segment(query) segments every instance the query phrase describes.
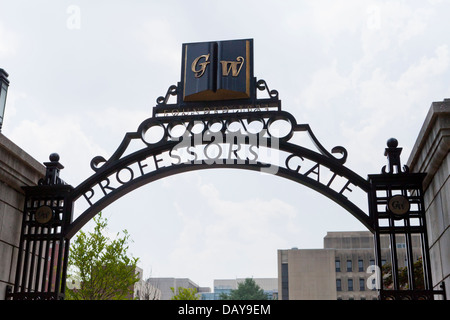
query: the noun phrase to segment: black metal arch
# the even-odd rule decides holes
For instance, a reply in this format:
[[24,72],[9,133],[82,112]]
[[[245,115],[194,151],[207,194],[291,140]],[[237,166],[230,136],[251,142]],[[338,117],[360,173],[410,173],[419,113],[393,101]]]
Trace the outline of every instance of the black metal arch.
[[[290,112],[278,111],[243,112],[236,116],[228,114],[204,114],[195,116],[151,118],[144,121],[135,132],[126,134],[121,144],[108,161],[99,155],[91,161],[91,168],[96,172],[74,189],[70,196],[70,201],[74,202],[83,196],[90,206],[74,221],[65,230],[65,237],[70,238],[86,223],[106,206],[136,188],[165,177],[188,171],[218,168],[229,168],[259,171],[271,166],[274,175],[300,183],[319,192],[339,204],[357,218],[364,226],[373,232],[373,224],[368,214],[348,199],[343,193],[352,191],[349,186],[358,187],[366,193],[370,190],[370,183],[344,165],[348,154],[345,148],[339,146],[332,149],[331,154],[321,145],[307,124],[298,124]],[[156,157],[166,152],[170,154],[180,146],[195,147],[218,142],[213,139],[205,141],[204,135],[222,138],[223,145],[230,141],[240,148],[244,146],[257,148],[264,144],[268,148],[284,152],[288,155],[284,161],[284,166],[245,159],[215,159],[191,160],[168,166],[158,167],[152,171],[144,173],[142,161],[153,157],[155,164],[158,165]],[[317,151],[289,142],[295,132],[306,131],[317,148]],[[269,126],[278,120],[288,121],[291,129],[280,138],[273,138]],[[160,141],[153,144],[146,141],[144,137],[146,130],[159,125],[164,133]],[[300,173],[298,168],[291,168],[287,162],[293,157],[303,160],[307,159],[313,164],[307,171]],[[121,170],[126,170],[132,178],[116,187],[111,186],[110,177],[116,175],[116,180]],[[145,147],[123,157],[132,140],[144,141]],[[244,122],[250,123],[256,121],[261,123],[261,131],[257,134],[250,134]],[[177,124],[185,128],[185,135],[174,140],[169,133]],[[337,190],[331,187],[333,180],[338,176],[346,180],[346,184]],[[325,182],[320,181],[320,168],[326,168],[333,174]],[[248,132],[229,132],[229,126],[233,122],[241,126]],[[102,194],[99,200],[91,201],[96,185]],[[201,124],[202,128],[197,134],[192,133],[194,123]],[[215,134],[210,132],[212,124],[219,124],[220,128]],[[332,153],[342,154],[340,158],[334,157]],[[138,169],[130,169],[134,164]]]
[[[58,176],[62,167],[56,154],[51,154],[47,167],[46,177],[35,187],[24,187],[26,197],[25,201],[15,282],[15,287],[6,294],[9,299],[64,299],[64,294],[70,238],[86,223],[106,206],[135,189],[162,178],[189,171],[219,168],[229,168],[268,172],[304,185],[326,196],[347,210],[374,234],[377,267],[382,268],[380,234],[390,235],[390,244],[394,290],[379,289],[381,299],[401,298],[420,299],[433,299],[436,294],[445,294],[445,290],[433,290],[429,257],[422,185],[424,174],[410,173],[407,167],[401,167],[400,158],[401,149],[395,139],[389,141],[385,153],[388,159],[389,168],[383,167],[381,174],[369,175],[366,180],[345,166],[348,154],[344,147],[337,146],[328,151],[318,140],[308,124],[298,124],[294,116],[282,110],[277,90],[269,90],[265,81],[253,79],[251,87],[255,90],[267,91],[269,99],[257,99],[255,92],[249,100],[241,100],[198,102],[183,102],[180,85],[170,87],[165,97],[159,97],[153,111],[153,116],[143,121],[136,131],[127,133],[118,148],[108,160],[101,156],[94,157],[90,165],[95,173],[75,188],[64,183]],[[403,235],[407,238],[408,254],[408,275],[410,290],[399,290],[396,235]],[[412,256],[411,234],[421,234],[425,283],[421,290],[415,286]],[[369,213],[365,212],[347,197],[356,187],[367,195]],[[296,144],[292,139],[298,132],[307,134],[315,146],[315,150]],[[83,199],[90,205],[77,219],[73,220],[74,203]],[[259,156],[262,150],[277,150],[280,156],[273,161]],[[213,145],[218,151],[218,155],[207,154],[207,149]],[[170,96],[177,96],[177,104],[167,104]],[[132,152],[131,143],[141,143],[141,148]],[[278,121],[283,123],[281,132],[274,129]],[[155,129],[158,137],[149,136]]]

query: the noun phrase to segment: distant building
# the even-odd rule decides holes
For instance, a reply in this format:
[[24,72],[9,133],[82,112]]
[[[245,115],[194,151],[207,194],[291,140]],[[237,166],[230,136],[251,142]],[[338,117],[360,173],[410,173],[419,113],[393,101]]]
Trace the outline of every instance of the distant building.
[[161,293],[160,300],[170,300],[175,295],[170,288],[174,288],[175,293],[177,292],[179,287],[192,289],[196,289],[200,298],[202,293],[206,293],[212,290],[208,287],[201,287],[199,286],[191,280],[187,278],[174,278],[169,277],[165,278],[152,278],[146,279],[151,285],[160,290]]
[[[370,300],[378,298],[378,292],[374,290],[375,286],[373,274],[373,267],[375,263],[373,234],[367,231],[359,232],[328,232],[324,239],[324,249],[300,249],[278,250],[278,272],[279,300]],[[405,241],[400,235],[397,240],[397,257],[400,268],[407,266]],[[418,235],[413,237],[413,255],[416,262],[421,256],[420,239]],[[381,246],[386,249],[385,255],[382,255],[382,264],[391,262],[388,252],[389,244],[389,237],[381,237]]]
[[137,266],[136,270],[139,275],[139,280],[134,286],[134,294],[133,298],[137,300],[161,300],[161,290],[143,279],[143,270]]
[[[245,281],[245,278],[238,278],[236,279],[220,279],[214,280],[214,292],[206,293],[202,294],[202,300],[220,300],[220,294],[230,294],[231,290],[235,290],[238,288],[238,284]],[[252,278],[259,287],[263,289],[269,300],[278,300],[278,278]]]
[[[135,271],[138,276],[139,280],[133,285],[132,290],[132,295],[128,295],[127,299],[140,300],[160,300],[161,296],[161,291],[149,283],[143,280],[143,268],[136,267]],[[69,289],[74,290],[78,290],[81,286],[80,281],[74,279],[70,279],[66,284]]]

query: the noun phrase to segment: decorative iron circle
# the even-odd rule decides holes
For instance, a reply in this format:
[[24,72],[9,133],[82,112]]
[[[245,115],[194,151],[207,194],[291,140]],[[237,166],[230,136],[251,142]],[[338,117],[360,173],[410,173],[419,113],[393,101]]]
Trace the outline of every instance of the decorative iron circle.
[[192,120],[194,121],[190,121],[187,128],[190,133],[194,135],[198,134],[202,134],[205,130],[206,132],[206,126],[204,121],[196,120]]
[[388,208],[391,213],[397,216],[401,216],[402,217],[409,212],[410,208],[410,204],[408,198],[402,195],[395,195],[390,198],[388,202]]
[[157,122],[147,122],[149,123],[145,123],[145,125],[142,129],[141,133],[141,137],[144,143],[148,145],[153,145],[158,143],[162,141],[166,141],[168,133],[167,134],[167,129],[164,125],[164,124]]
[[216,133],[220,132],[224,130],[224,125],[223,120],[219,119],[213,119],[209,121],[208,121],[207,125],[208,129],[208,131],[212,133]]
[[35,219],[38,223],[43,224],[49,223],[53,218],[53,211],[51,207],[45,205],[38,208],[35,213]]
[[243,133],[245,130],[243,125],[241,121],[238,117],[233,117],[225,120],[225,125],[227,132],[236,133]]
[[253,117],[248,119],[247,130],[248,133],[253,134],[260,134],[266,127],[267,129],[267,125],[265,122],[263,118],[255,117],[254,119]]
[[180,138],[186,133],[187,129],[185,123],[181,121],[176,121],[169,123],[167,126],[167,131],[169,136],[174,139],[178,139]]
[[277,138],[281,140],[287,141],[292,137],[293,133],[293,125],[289,118],[281,116],[276,116],[270,118],[267,123],[267,128],[269,135],[275,138]]

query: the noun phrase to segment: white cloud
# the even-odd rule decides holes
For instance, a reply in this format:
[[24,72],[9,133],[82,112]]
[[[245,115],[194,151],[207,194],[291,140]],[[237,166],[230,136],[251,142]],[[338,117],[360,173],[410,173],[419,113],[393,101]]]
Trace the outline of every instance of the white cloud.
[[[436,86],[436,81],[449,71],[449,47],[444,41],[433,49],[414,51],[417,47],[416,41],[429,31],[438,9],[428,5],[418,7],[404,1],[375,2],[367,5],[343,6],[349,12],[343,12],[340,8],[332,15],[328,9],[321,10],[322,1],[312,6],[317,21],[325,21],[324,26],[316,23],[315,27],[329,43],[339,39],[338,35],[343,30],[347,36],[360,29],[360,42],[345,42],[349,47],[342,52],[331,52],[325,64],[316,68],[310,77],[308,85],[300,91],[295,100],[307,108],[305,117],[313,119],[321,119],[320,124],[328,126],[330,132],[338,129],[346,140],[344,145],[352,156],[356,151],[363,159],[362,167],[375,167],[380,159],[374,152],[374,145],[386,146],[384,142],[391,135],[403,135],[411,126],[420,126],[430,102],[429,96],[441,92],[445,92],[444,86]],[[331,27],[339,16],[346,17],[352,22],[343,22],[343,26],[332,31]],[[342,67],[344,51],[346,55],[354,55],[348,68]],[[364,18],[351,16],[355,9],[362,13]],[[332,118],[323,115],[329,112],[334,114]],[[336,122],[340,123],[339,129],[335,127]],[[361,23],[362,28],[358,29],[357,23]],[[412,108],[418,112],[409,112]],[[412,143],[413,138],[405,143]],[[444,97],[437,96],[436,100]]]
[[366,56],[365,60],[372,60],[380,53],[388,51],[392,54],[397,54],[396,50],[404,48],[410,42],[419,36],[425,34],[435,14],[435,8],[428,6],[416,7],[405,1],[388,1],[384,2],[376,2],[367,8],[367,28],[362,28],[361,38],[365,57]]
[[310,3],[312,18],[312,22],[315,23],[315,28],[322,34],[320,35],[327,37],[324,39],[333,39],[338,34],[342,32],[355,32],[359,30],[365,18],[363,14],[367,6],[364,2],[358,1],[347,1],[345,5],[338,1],[315,1]]
[[302,90],[300,99],[306,108],[312,109],[320,107],[321,109],[332,106],[336,98],[348,92],[348,91],[352,86],[352,79],[339,74],[337,67],[337,61],[333,60],[331,65],[323,67],[316,71],[313,75],[309,86]]
[[448,45],[444,44],[436,48],[434,52],[436,56],[430,57],[422,57],[419,62],[411,65],[401,76],[399,80],[400,88],[404,92],[406,92],[416,85],[426,83],[426,80],[438,75],[448,72],[450,59],[449,50]]
[[[376,141],[385,141],[392,135],[401,135],[403,139],[410,126],[419,128],[430,103],[429,98],[436,89],[431,84],[435,83],[434,79],[448,72],[450,64],[450,56],[448,46],[443,45],[436,48],[433,56],[426,56],[413,63],[396,78],[391,77],[388,71],[378,68],[373,70],[368,80],[359,80],[358,91],[353,92],[358,96],[358,109],[354,116],[343,121],[341,125],[342,132],[348,143],[349,149],[359,150],[360,157],[375,167],[381,158],[373,153],[373,147]],[[399,141],[401,145],[412,143],[415,136],[410,136],[407,141]],[[407,159],[407,150],[402,158]],[[379,147],[385,147],[384,143],[379,143]],[[381,150],[377,150],[381,154]]]
[[173,25],[170,21],[160,18],[155,18],[144,21],[140,24],[140,28],[136,30],[133,36],[146,47],[145,55],[148,60],[170,70],[179,64],[181,56],[179,52],[181,47],[178,39],[174,34]]
[[[27,11],[13,1],[7,3],[8,11],[20,13],[18,19],[4,16],[0,24],[0,58],[6,58],[11,81],[3,133],[39,161],[47,161],[50,152],[59,152],[64,166],[62,178],[74,185],[93,173],[89,166],[91,158],[98,155],[108,158],[117,148],[126,132],[136,130],[139,123],[149,116],[156,97],[165,94],[168,86],[180,80],[181,45],[185,42],[219,40],[247,37],[255,39],[255,76],[264,78],[271,88],[279,91],[284,110],[292,113],[300,123],[309,123],[320,141],[329,150],[336,145],[343,145],[349,152],[347,166],[363,175],[378,172],[385,163],[383,153],[387,137],[396,136],[404,149],[402,160],[407,157],[407,150],[414,142],[430,103],[447,97],[450,90],[448,74],[450,61],[446,2],[434,0],[426,2],[394,1],[316,1],[307,3],[296,1],[234,1],[229,2],[191,1],[134,2],[130,5],[114,4],[103,6],[85,3],[82,7],[82,25],[79,31],[66,29],[67,5],[46,7],[37,5]],[[284,181],[259,179],[261,175],[252,171],[251,186],[242,172],[214,172],[214,178],[202,180],[208,170],[166,178],[128,194],[105,210],[118,232],[125,226],[131,233],[145,266],[152,264],[156,275],[189,277],[195,281],[220,277],[247,276],[270,269],[269,276],[276,276],[276,249],[283,247],[320,245],[327,230],[351,228],[354,218],[313,190]],[[33,50],[21,51],[25,44]]]
[[[180,205],[176,206],[178,214],[182,221],[183,226],[177,240],[176,248],[171,255],[171,261],[184,261],[187,274],[192,267],[191,273],[202,273],[193,269],[201,270],[203,265],[213,264],[215,269],[206,271],[224,277],[235,277],[234,272],[254,272],[262,276],[272,277],[276,275],[276,266],[274,262],[274,254],[278,248],[290,246],[293,237],[299,233],[299,228],[292,225],[296,215],[296,210],[290,205],[278,199],[268,199],[252,198],[241,201],[233,201],[222,199],[219,191],[214,185],[194,183],[198,193],[198,206],[187,211]],[[246,261],[242,261],[242,255],[247,256],[246,260],[261,266],[260,270],[244,267]],[[196,275],[201,279],[201,275]]]
[[17,35],[12,31],[4,27],[0,21],[0,58],[4,58],[13,56],[17,51],[18,45],[19,45],[19,41]]
[[47,115],[33,121],[28,119],[21,121],[11,132],[9,136],[14,142],[39,161],[44,162],[48,161],[49,154],[55,152],[60,155],[60,162],[67,168],[61,172],[61,178],[71,185],[75,186],[93,173],[90,167],[90,161],[94,156],[106,153],[100,146],[96,145],[81,127],[76,119],[59,115],[55,115],[51,116]]

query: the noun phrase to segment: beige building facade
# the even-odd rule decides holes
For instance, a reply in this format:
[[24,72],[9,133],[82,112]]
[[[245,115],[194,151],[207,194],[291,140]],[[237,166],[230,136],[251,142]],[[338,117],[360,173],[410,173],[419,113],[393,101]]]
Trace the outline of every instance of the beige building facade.
[[431,260],[431,270],[434,289],[440,289],[441,282],[444,282],[447,289],[447,299],[450,299],[450,179],[450,99],[445,99],[442,101],[432,103],[419,134],[407,164],[412,172],[420,172],[427,173],[423,184],[424,193],[425,211],[427,222],[428,241]]
[[[202,293],[210,292],[212,290],[208,287],[201,287],[188,278],[161,277],[159,278],[150,278],[145,280],[160,292],[158,296],[159,296],[159,300],[171,300],[174,295],[178,293],[178,288],[196,289],[199,297],[200,297]],[[171,288],[175,289],[173,292]]]
[[[353,232],[328,232],[324,239],[324,249],[300,249],[278,250],[278,268],[279,300],[371,300],[378,299],[373,234],[367,231]],[[397,257],[400,269],[406,266],[406,248],[405,241],[398,237],[397,246]],[[421,257],[420,236],[413,236],[413,246],[414,260],[417,261]],[[388,251],[389,245],[389,240],[387,236],[382,238],[382,247],[386,248],[382,258],[382,263],[391,263]]]
[[4,300],[6,295],[6,291],[14,285],[19,247],[20,234],[25,196],[21,186],[32,186],[37,185],[39,179],[45,176],[45,167],[6,137],[0,133],[0,300]]

